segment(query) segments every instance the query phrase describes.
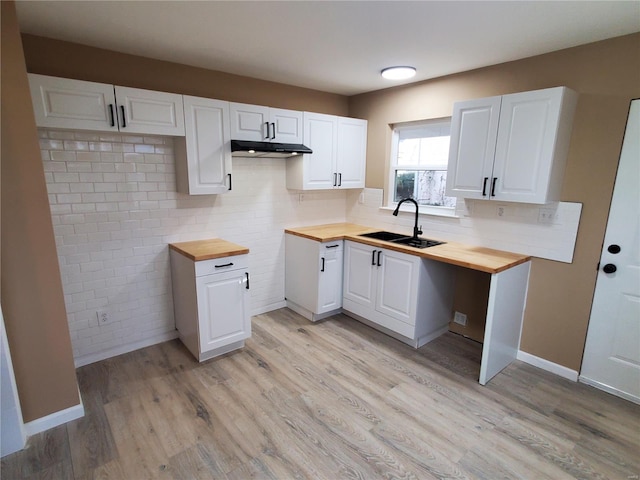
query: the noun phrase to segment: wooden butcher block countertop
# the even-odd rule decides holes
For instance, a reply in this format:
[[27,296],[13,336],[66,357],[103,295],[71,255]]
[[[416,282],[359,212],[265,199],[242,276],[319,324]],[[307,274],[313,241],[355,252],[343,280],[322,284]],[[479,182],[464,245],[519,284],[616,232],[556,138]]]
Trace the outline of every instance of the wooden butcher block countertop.
[[218,238],[212,239],[175,243],[169,244],[169,247],[194,261],[199,261],[226,257],[235,255],[248,254],[250,249]]
[[[530,256],[454,242],[449,242],[439,245],[422,249],[360,236],[360,234],[377,231],[382,229],[347,223],[336,223],[323,225],[285,229],[285,232],[291,234],[322,242],[344,239],[414,255],[459,266],[489,273],[498,273],[531,260]],[[432,238],[431,236],[422,235],[426,238]]]

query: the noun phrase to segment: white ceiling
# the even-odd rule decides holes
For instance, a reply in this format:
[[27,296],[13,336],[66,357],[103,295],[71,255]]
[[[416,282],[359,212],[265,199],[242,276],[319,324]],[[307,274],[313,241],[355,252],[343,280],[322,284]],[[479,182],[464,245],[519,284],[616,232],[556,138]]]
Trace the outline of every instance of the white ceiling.
[[27,33],[272,81],[347,95],[356,94],[398,85],[380,77],[380,69],[393,65],[413,65],[419,71],[413,82],[513,60],[640,31],[640,1],[497,1],[234,1],[17,1],[17,9],[21,30]]

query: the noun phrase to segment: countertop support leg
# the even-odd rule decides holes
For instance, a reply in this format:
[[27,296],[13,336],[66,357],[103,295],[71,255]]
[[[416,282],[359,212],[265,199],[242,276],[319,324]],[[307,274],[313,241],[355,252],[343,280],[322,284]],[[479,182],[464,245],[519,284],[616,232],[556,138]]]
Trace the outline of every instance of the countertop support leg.
[[518,352],[528,285],[530,266],[530,261],[504,271],[491,275],[490,287],[479,383],[484,385],[492,378],[514,360]]

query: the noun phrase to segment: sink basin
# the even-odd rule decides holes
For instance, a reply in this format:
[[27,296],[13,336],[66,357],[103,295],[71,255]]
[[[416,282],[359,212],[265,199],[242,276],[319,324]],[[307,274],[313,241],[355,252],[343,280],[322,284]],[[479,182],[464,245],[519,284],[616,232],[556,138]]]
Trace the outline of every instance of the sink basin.
[[391,232],[381,231],[377,231],[379,232],[374,232],[358,235],[361,236],[386,241],[396,241],[405,239],[409,239],[412,237],[404,235]]
[[359,235],[359,236],[401,244],[417,248],[425,248],[438,245],[445,243],[429,239],[418,237],[416,238],[391,232],[379,231]]

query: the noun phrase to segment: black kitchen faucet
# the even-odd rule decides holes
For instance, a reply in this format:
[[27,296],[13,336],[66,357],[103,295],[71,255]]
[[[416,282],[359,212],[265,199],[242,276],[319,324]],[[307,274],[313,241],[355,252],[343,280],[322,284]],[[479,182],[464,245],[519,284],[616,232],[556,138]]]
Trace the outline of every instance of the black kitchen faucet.
[[418,226],[418,222],[419,206],[416,200],[412,198],[406,198],[399,201],[397,206],[393,213],[394,216],[397,216],[401,205],[405,202],[409,201],[413,203],[416,209],[415,212],[415,224],[413,230],[413,238],[417,239],[419,235],[423,233],[421,229]]

